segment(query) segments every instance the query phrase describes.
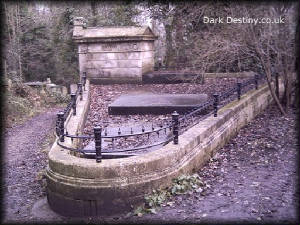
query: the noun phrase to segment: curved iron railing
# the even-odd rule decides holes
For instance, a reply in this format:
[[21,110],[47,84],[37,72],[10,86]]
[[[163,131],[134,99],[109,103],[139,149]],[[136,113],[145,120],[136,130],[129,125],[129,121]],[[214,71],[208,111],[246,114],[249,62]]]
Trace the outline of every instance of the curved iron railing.
[[[78,88],[75,94],[70,95],[73,96],[71,101],[63,112],[57,114],[56,133],[58,137],[57,144],[61,147],[68,150],[79,153],[86,157],[95,157],[97,162],[101,162],[101,159],[106,157],[110,154],[123,153],[122,157],[129,156],[138,151],[164,145],[173,140],[173,144],[178,144],[178,136],[213,113],[216,118],[219,107],[227,103],[226,100],[240,99],[242,93],[253,88],[258,89],[259,82],[261,81],[264,76],[255,74],[255,76],[243,82],[238,82],[235,87],[229,89],[221,94],[215,94],[204,103],[198,106],[184,114],[180,115],[175,111],[172,115],[172,120],[165,123],[167,124],[154,127],[153,125],[147,129],[142,125],[140,130],[136,131],[133,131],[132,127],[126,131],[122,131],[120,126],[116,134],[109,134],[107,127],[103,129],[100,127],[94,127],[94,135],[77,135],[69,134],[65,129],[64,123],[70,112],[73,108],[73,114],[76,115],[76,100],[78,96],[82,96],[82,85],[78,83]],[[80,139],[84,140],[89,139],[95,141],[95,147],[91,149],[85,148],[75,148],[67,146],[63,144],[65,138],[76,139]],[[122,146],[129,138],[133,138],[135,143],[129,147]],[[160,139],[154,141],[150,139],[151,135],[159,137],[161,135]],[[116,148],[115,143],[122,138],[124,140],[116,144],[122,148]],[[105,139],[110,141],[111,143],[104,146],[103,144]],[[141,138],[140,142],[135,140]],[[127,155],[124,153],[132,153]]]

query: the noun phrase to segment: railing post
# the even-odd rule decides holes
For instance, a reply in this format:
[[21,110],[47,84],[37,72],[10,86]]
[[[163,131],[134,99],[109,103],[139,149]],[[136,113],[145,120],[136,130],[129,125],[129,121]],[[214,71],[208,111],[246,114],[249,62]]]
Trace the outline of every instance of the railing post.
[[87,89],[85,88],[86,82],[86,72],[83,72],[82,79],[83,79],[82,83],[83,82],[84,91]]
[[237,90],[238,100],[240,100],[241,94],[241,84],[239,81],[237,84]]
[[258,90],[258,76],[256,73],[254,76],[255,89]]
[[94,127],[94,134],[95,140],[96,156],[96,161],[97,163],[101,162],[102,157],[101,150],[101,136],[102,128],[98,126],[96,127]]
[[276,72],[275,77],[275,83],[276,87],[275,91],[276,93],[276,95],[279,99],[279,76]]
[[80,100],[84,99],[83,98],[82,93],[83,95],[82,90],[82,83],[78,83],[77,86],[77,87],[79,91],[80,96]]
[[178,140],[179,128],[179,120],[178,122],[179,115],[175,110],[172,114],[172,118],[173,134],[173,142],[174,144],[178,144]]
[[57,115],[57,121],[58,119],[57,127],[58,125],[57,130],[57,134],[59,138],[60,143],[61,142],[64,142],[64,135],[63,137],[64,133],[64,114],[63,112],[59,112]]
[[71,95],[72,107],[73,111],[73,115],[76,115],[76,94],[72,93]]
[[213,94],[214,100],[213,107],[214,105],[214,117],[217,117],[218,106],[219,98],[218,100],[219,96],[218,94]]

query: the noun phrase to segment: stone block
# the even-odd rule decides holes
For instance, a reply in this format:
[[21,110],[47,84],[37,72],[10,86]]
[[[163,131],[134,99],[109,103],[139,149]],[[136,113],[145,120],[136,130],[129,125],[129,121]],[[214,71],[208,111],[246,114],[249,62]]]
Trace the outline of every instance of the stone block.
[[142,67],[142,61],[140,60],[130,60],[127,59],[123,60],[106,60],[88,61],[86,67],[87,68],[91,68],[99,70],[103,69],[112,68],[112,69],[115,68],[137,68]]
[[146,74],[152,72],[154,67],[154,58],[144,58],[142,61],[142,74]]
[[143,51],[154,51],[154,42],[150,41],[142,41],[140,44],[139,49]]
[[87,72],[88,78],[94,79],[111,78],[117,78],[121,80],[127,78],[133,78],[140,77],[141,75],[141,69],[139,68],[104,68],[100,69],[92,68],[87,68]]
[[141,52],[122,52],[114,53],[110,52],[106,53],[100,52],[102,53],[87,53],[86,58],[87,56],[87,61],[107,60],[139,60],[141,59],[140,54],[141,56]]
[[[99,52],[125,52],[140,51],[144,49],[140,48],[144,46],[140,44],[142,43],[136,42],[120,42],[118,43],[109,43],[93,44],[89,44],[88,48],[88,52],[92,53]],[[149,45],[145,45],[148,47],[144,47],[145,49],[150,48]]]
[[154,51],[145,51],[141,52],[141,57],[142,59],[146,59],[150,58],[154,60]]
[[163,94],[143,93],[138,94],[130,94],[122,95],[113,102],[108,106],[109,114],[119,115],[126,114],[124,115],[137,114],[167,114],[176,111],[179,113],[183,113],[187,111],[191,110],[207,101],[208,96],[205,94]]
[[[73,37],[75,42],[78,43],[79,65],[80,74],[87,71],[87,76],[91,78],[94,81],[98,79],[107,81],[111,78],[114,83],[117,76],[122,81],[127,81],[132,80],[134,83],[142,81],[142,74],[152,71],[154,66],[154,41],[157,37],[153,33],[149,27],[93,27],[83,28],[83,18],[78,18],[78,22],[75,18]],[[138,73],[131,74],[132,71],[128,70],[127,73],[123,72],[116,72],[118,68],[141,68]],[[152,58],[153,63],[142,62],[144,58],[151,61]],[[104,69],[112,69],[109,71]]]

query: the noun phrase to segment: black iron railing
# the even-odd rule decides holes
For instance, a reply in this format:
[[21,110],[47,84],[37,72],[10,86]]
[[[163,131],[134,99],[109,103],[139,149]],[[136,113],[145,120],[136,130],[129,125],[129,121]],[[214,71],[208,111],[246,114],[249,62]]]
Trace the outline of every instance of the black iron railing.
[[[64,123],[70,112],[73,108],[73,115],[76,115],[76,100],[79,95],[82,100],[82,88],[83,86],[85,91],[85,78],[82,86],[79,82],[77,92],[70,96],[73,96],[70,102],[64,111],[57,114],[56,133],[58,137],[57,144],[61,147],[68,150],[79,153],[85,157],[91,157],[95,158],[97,162],[101,162],[101,159],[109,156],[109,154],[123,153],[124,154],[115,157],[126,157],[134,155],[136,151],[147,149],[167,144],[171,141],[175,144],[179,144],[179,135],[205,118],[212,114],[217,117],[218,113],[218,109],[222,106],[235,99],[240,99],[242,94],[252,89],[258,89],[258,85],[263,81],[264,75],[256,75],[252,78],[248,79],[243,82],[238,82],[236,86],[220,94],[215,94],[209,98],[206,102],[185,113],[180,115],[175,111],[172,115],[172,119],[165,122],[165,124],[146,126],[142,125],[138,128],[132,129],[134,128],[127,129],[119,127],[118,130],[113,132],[106,127],[106,128],[99,126],[94,127],[94,135],[76,135],[68,134],[65,128]],[[95,146],[90,149],[81,147],[75,148],[64,145],[65,138],[70,138],[73,143],[73,139],[84,140],[94,140]],[[126,146],[122,145],[131,138],[132,145]],[[106,140],[110,143],[104,146]],[[116,148],[117,144],[121,148]]]
[[73,109],[73,115],[76,115],[76,104],[78,96],[80,96],[80,100],[82,100],[83,99],[82,94],[83,96],[83,92],[82,88],[84,87],[84,91],[85,89],[86,79],[86,75],[84,72],[82,78],[83,84],[78,82],[77,87],[77,89],[75,93],[71,93],[70,95],[71,99],[69,103],[67,105],[65,109],[57,114],[56,127],[56,133],[61,141],[64,141],[64,135],[63,137],[64,131],[64,123],[68,117],[72,109]]
[[[71,135],[66,132],[64,134],[64,127],[60,126],[58,134],[60,138],[57,143],[61,147],[71,151],[78,152],[85,156],[95,156],[98,163],[100,160],[101,162],[102,154],[113,153],[127,153],[150,148],[166,144],[167,143],[174,139],[174,143],[176,143],[174,136],[178,137],[178,133],[176,136],[176,125],[179,122],[172,122],[161,126],[157,127],[152,126],[147,129],[143,126],[141,126],[141,130],[132,131],[134,130],[132,129],[123,132],[120,127],[117,134],[109,134],[109,132],[101,127],[98,126],[94,127],[94,135]],[[115,148],[115,146],[108,146],[105,148],[103,148],[102,144],[105,139],[110,139],[113,144],[117,139],[121,139],[125,140],[131,138],[136,138],[140,136],[147,136],[143,139],[149,140],[152,134],[158,137],[163,135],[163,139],[149,144],[145,144],[127,148]],[[87,140],[87,139],[94,140],[95,144],[95,149],[74,148],[63,145],[62,142],[64,142],[65,136],[66,138]],[[178,120],[178,114],[174,113],[172,116],[175,121]],[[172,129],[174,134],[168,135]],[[133,154],[127,154],[128,157]],[[122,155],[124,157],[127,155]]]

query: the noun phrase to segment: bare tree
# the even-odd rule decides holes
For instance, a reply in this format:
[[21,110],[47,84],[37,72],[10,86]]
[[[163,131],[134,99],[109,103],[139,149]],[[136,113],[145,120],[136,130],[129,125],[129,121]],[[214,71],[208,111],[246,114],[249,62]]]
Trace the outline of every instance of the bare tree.
[[[295,73],[295,44],[296,10],[295,12],[296,6],[293,4],[278,3],[267,8],[268,9],[262,10],[265,6],[261,6],[260,10],[265,13],[264,16],[268,18],[271,22],[260,26],[255,26],[251,24],[242,28],[244,39],[247,40],[247,45],[245,46],[248,50],[249,54],[257,58],[257,61],[261,66],[266,75],[269,88],[273,98],[282,113],[285,114],[290,104],[291,100],[292,87],[294,86],[296,80],[294,75]],[[271,85],[272,77],[277,72],[282,78],[284,82],[284,94],[283,99],[286,105],[285,109],[283,108],[282,103],[276,94],[273,86]],[[247,16],[252,17],[247,7],[243,7],[243,10]],[[281,22],[279,21],[281,17]]]
[[[274,100],[284,115],[290,103],[291,94],[295,85],[295,31],[297,14],[296,12],[297,4],[293,3],[284,3],[278,2],[255,4],[251,4],[246,2],[240,3],[233,2],[229,3],[220,2],[215,4],[196,4],[185,7],[176,7],[180,16],[181,20],[185,21],[186,26],[180,27],[186,31],[182,32],[184,43],[177,42],[177,48],[181,46],[186,49],[185,54],[188,63],[195,67],[200,68],[200,72],[233,72],[245,70],[251,70],[255,72],[266,74],[268,85]],[[266,18],[270,22],[254,24],[250,22],[236,23],[225,23],[203,24],[203,16],[216,18],[215,14],[226,20],[226,17],[253,19],[259,19]],[[272,83],[274,73],[280,74],[284,82],[284,101],[287,107],[284,109],[282,102],[276,95]]]
[[20,41],[22,33],[21,27],[20,14],[20,4],[17,2],[3,2],[4,10],[6,25],[6,31],[7,36],[5,37],[8,39],[4,40],[9,44],[7,44],[5,49],[6,55],[5,63],[8,67],[8,71],[12,72],[10,73],[9,77],[15,80],[23,80],[22,59],[21,50],[22,52]]

